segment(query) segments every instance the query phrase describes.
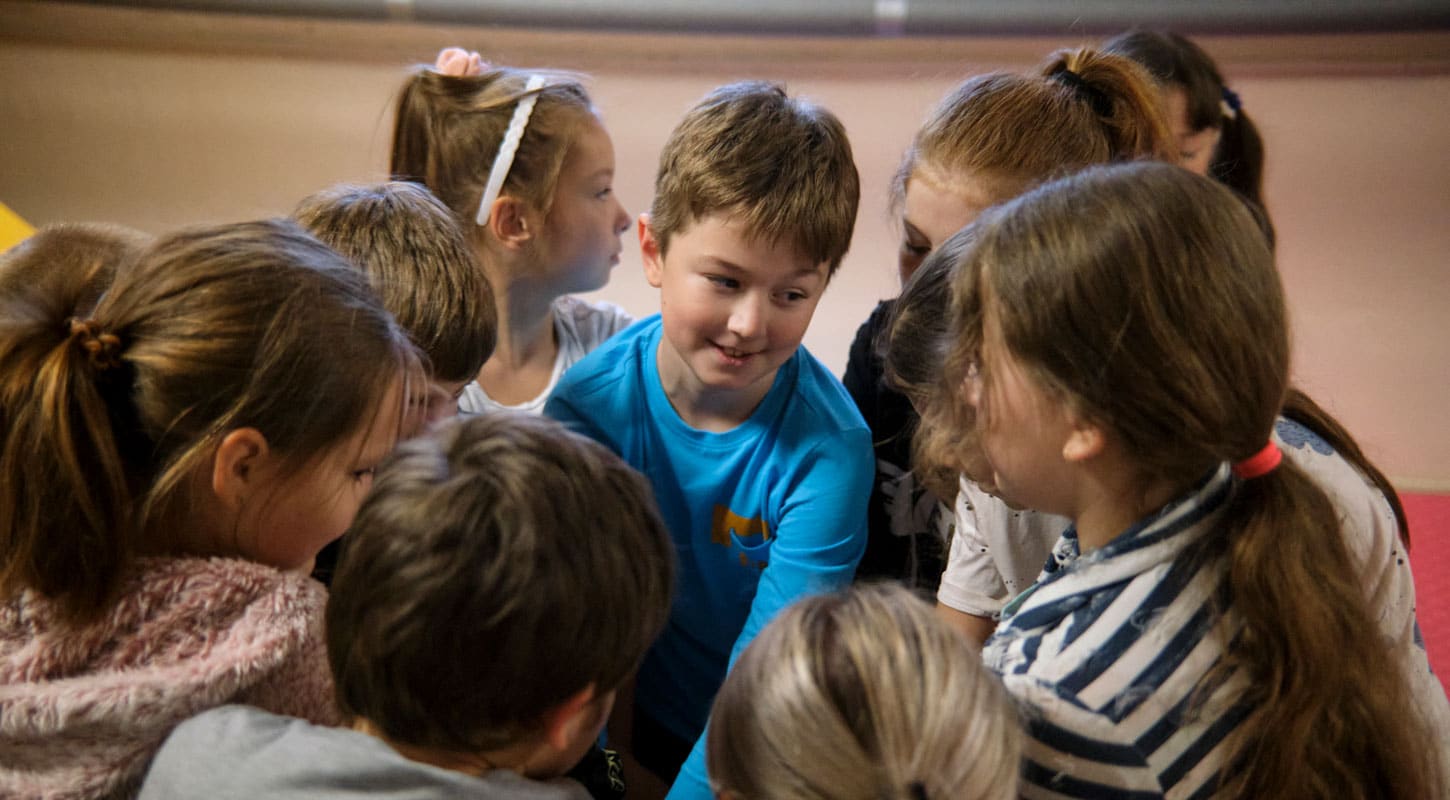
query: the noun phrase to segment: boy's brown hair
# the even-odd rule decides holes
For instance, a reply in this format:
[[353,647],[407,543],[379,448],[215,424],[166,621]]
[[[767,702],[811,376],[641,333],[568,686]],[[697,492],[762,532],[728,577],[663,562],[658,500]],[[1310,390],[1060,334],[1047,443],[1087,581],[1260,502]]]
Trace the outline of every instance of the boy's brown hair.
[[535,732],[545,713],[591,684],[598,695],[614,690],[630,675],[667,619],[672,587],[673,551],[646,480],[607,449],[544,418],[501,412],[447,423],[427,436],[405,443],[386,461],[347,536],[348,545],[332,587],[326,618],[329,657],[342,711],[370,722],[391,742],[454,752],[484,752],[515,743]]
[[833,275],[850,244],[859,200],[859,178],[844,128],[834,113],[802,99],[789,97],[780,85],[764,82],[740,82],[717,88],[685,115],[664,146],[657,175],[650,224],[664,254],[672,236],[712,213],[734,215],[765,241],[789,243],[814,262],[827,262]]
[[473,379],[494,349],[497,325],[494,298],[489,283],[453,214],[421,184],[398,181],[367,185],[338,185],[302,200],[292,217],[323,241],[363,270],[385,307],[429,359],[434,380],[455,382]]

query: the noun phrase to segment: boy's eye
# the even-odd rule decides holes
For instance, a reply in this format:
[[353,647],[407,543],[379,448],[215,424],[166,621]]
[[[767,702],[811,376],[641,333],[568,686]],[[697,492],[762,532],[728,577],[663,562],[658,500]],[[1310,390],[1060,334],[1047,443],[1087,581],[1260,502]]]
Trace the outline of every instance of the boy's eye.
[[711,275],[706,277],[710,282],[718,287],[725,289],[735,289],[739,287],[739,282],[735,279],[722,276]]
[[793,303],[801,301],[808,297],[807,293],[795,290],[784,292],[783,295],[784,299],[788,302]]
[[605,188],[595,193],[595,197],[598,199],[605,199],[612,194],[612,187],[605,187]]
[[352,476],[355,481],[361,482],[374,476],[376,471],[376,467],[362,469],[353,471]]

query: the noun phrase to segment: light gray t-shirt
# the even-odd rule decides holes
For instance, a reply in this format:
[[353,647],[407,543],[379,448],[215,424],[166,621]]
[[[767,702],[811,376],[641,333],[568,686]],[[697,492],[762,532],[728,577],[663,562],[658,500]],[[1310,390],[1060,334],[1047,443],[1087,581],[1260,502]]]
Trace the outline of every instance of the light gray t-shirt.
[[476,380],[467,384],[459,400],[459,412],[466,415],[501,410],[540,414],[563,372],[616,333],[626,328],[634,322],[634,318],[620,307],[606,302],[592,303],[570,296],[563,296],[553,303],[554,325],[558,349],[552,373],[547,385],[536,397],[516,405],[505,405],[492,399]]
[[427,798],[481,798],[489,800],[586,800],[590,797],[579,783],[564,777],[546,782],[535,781],[506,770],[495,770],[480,778],[408,760],[375,737],[347,729],[325,727],[243,706],[224,706],[196,716],[174,729],[153,762],[139,796],[145,800],[206,798],[212,800],[267,798],[378,798],[382,800],[423,800]]

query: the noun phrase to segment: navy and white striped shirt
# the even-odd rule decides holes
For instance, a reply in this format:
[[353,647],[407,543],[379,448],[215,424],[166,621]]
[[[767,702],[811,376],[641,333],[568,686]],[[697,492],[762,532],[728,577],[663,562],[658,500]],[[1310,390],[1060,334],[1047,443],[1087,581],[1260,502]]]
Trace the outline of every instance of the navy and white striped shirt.
[[[1216,636],[1214,625],[1236,625],[1233,615],[1216,615],[1215,598],[1226,586],[1226,567],[1221,558],[1205,562],[1194,554],[1214,528],[1234,485],[1227,463],[1192,492],[1096,550],[1048,574],[1004,610],[1001,623],[983,651],[985,663],[1001,675],[1010,693],[1025,707],[1030,736],[1026,751],[1024,797],[1195,797],[1213,794],[1224,758],[1222,743],[1249,711],[1234,704],[1243,687],[1238,676],[1206,688],[1199,685],[1224,654],[1221,643],[1234,634],[1231,628]],[[1075,528],[1063,536],[1075,545]]]
[[[1031,798],[1115,796],[1200,797],[1213,794],[1224,759],[1220,745],[1246,714],[1234,705],[1243,677],[1207,689],[1209,701],[1190,719],[1188,697],[1220,658],[1233,627],[1216,636],[1211,625],[1236,626],[1234,614],[1215,620],[1210,598],[1227,584],[1225,563],[1194,561],[1195,551],[1212,531],[1234,484],[1226,464],[1195,490],[1097,550],[1081,557],[1073,527],[1058,542],[1037,584],[1009,604],[983,655],[1027,713],[1030,733],[1023,794]],[[1413,578],[1388,500],[1370,481],[1320,437],[1295,421],[1279,418],[1275,438],[1284,453],[1326,492],[1338,515],[1345,542],[1359,566],[1367,604],[1380,626],[1383,642],[1406,672],[1417,712],[1428,722],[1445,771],[1450,775],[1450,703],[1429,664],[1416,622]]]

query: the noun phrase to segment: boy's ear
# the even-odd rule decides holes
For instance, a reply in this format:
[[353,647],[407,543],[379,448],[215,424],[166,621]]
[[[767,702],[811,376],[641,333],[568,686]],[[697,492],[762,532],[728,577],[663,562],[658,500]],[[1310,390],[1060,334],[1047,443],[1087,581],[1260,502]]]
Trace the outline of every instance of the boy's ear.
[[1069,421],[1071,427],[1070,432],[1062,450],[1062,457],[1069,462],[1080,463],[1088,461],[1102,453],[1106,445],[1106,435],[1103,429],[1095,423],[1083,419],[1075,413],[1071,413]]
[[600,709],[595,708],[596,691],[595,685],[591,683],[566,699],[544,714],[544,734],[547,745],[556,752],[567,751],[576,742],[584,729],[589,728],[592,735],[592,728],[600,722],[599,715]]
[[637,226],[645,275],[650,285],[655,288],[660,288],[662,284],[663,264],[663,257],[660,245],[652,228],[650,215],[646,212],[639,215]]
[[529,217],[527,204],[521,199],[506,195],[502,195],[494,201],[488,220],[488,227],[496,239],[505,247],[511,249],[519,249],[532,240],[534,223]]
[[240,509],[247,492],[258,484],[263,465],[269,458],[270,452],[266,437],[257,429],[248,427],[233,430],[226,434],[215,452],[211,477],[211,486],[215,496],[230,510],[235,511]]

